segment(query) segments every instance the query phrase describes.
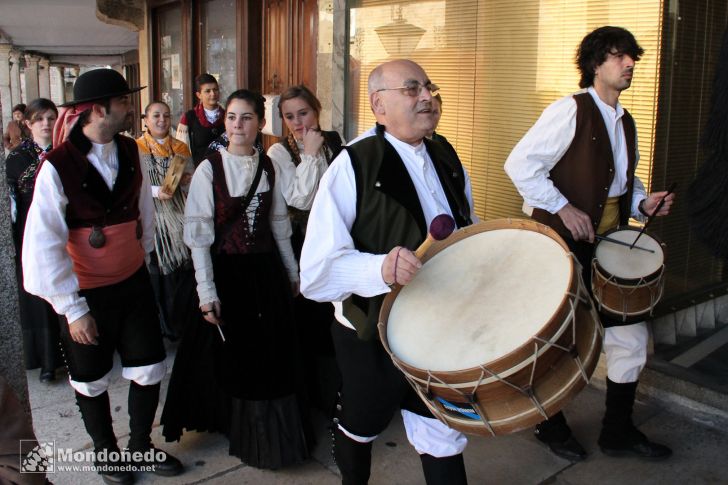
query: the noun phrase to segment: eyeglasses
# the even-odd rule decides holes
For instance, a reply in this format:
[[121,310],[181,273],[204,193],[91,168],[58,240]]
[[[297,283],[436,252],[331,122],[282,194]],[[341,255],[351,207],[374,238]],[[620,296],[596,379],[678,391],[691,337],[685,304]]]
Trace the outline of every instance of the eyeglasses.
[[391,90],[400,90],[405,96],[414,97],[419,96],[423,88],[427,89],[431,94],[432,96],[436,96],[440,90],[439,86],[428,81],[425,85],[415,80],[414,80],[404,82],[403,86],[391,88],[382,88],[375,91],[376,93]]

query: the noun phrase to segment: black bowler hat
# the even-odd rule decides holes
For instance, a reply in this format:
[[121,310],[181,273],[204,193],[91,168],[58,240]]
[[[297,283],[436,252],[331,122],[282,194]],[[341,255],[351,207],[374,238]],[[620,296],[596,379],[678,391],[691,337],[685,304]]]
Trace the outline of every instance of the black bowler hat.
[[111,98],[133,93],[145,88],[146,86],[130,88],[127,82],[121,74],[112,69],[101,68],[88,71],[79,76],[74,85],[73,90],[74,100],[58,105],[61,107],[71,106],[87,102]]

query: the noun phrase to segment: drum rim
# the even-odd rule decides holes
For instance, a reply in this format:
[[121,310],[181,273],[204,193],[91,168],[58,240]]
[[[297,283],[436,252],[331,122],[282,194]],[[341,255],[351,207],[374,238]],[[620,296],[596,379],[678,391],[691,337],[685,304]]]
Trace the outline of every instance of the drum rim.
[[[650,232],[646,231],[643,233],[656,241],[662,250],[663,257],[663,261],[660,267],[655,271],[648,275],[637,278],[627,278],[616,276],[609,272],[600,264],[596,257],[596,253],[597,247],[606,241],[597,241],[594,247],[592,261],[596,269],[604,279],[608,279],[612,278],[616,283],[633,286],[641,280],[643,280],[647,283],[642,286],[647,286],[657,281],[664,272],[665,264],[667,257],[666,245],[661,239]],[[642,229],[635,226],[626,225],[624,226],[618,226],[603,233],[603,236],[607,237],[615,232],[627,230],[638,232]]]
[[[445,249],[470,236],[491,230],[502,229],[520,229],[539,233],[545,235],[561,246],[564,251],[571,269],[571,275],[567,286],[567,290],[578,290],[579,284],[577,270],[574,263],[575,259],[572,252],[563,238],[553,229],[546,225],[530,219],[510,218],[504,218],[481,222],[459,229],[446,239],[433,243],[421,259],[423,264]],[[478,366],[455,370],[433,370],[415,366],[404,361],[394,354],[389,345],[387,334],[387,325],[383,317],[386,312],[387,322],[393,304],[403,287],[396,285],[385,297],[380,310],[378,321],[378,329],[381,342],[387,352],[400,368],[412,369],[421,372],[428,372],[441,376],[457,376],[465,373],[476,372],[483,366],[498,367],[512,358],[532,342],[534,336],[538,336],[546,329],[558,323],[557,332],[565,322],[554,322],[559,315],[569,299],[571,291],[566,291],[556,310],[534,335],[513,350],[491,361],[483,362]]]

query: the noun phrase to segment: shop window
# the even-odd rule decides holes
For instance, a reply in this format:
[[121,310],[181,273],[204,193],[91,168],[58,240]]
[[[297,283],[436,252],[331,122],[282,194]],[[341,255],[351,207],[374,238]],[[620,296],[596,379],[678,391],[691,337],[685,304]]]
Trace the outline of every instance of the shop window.
[[522,200],[503,170],[503,165],[511,150],[548,104],[577,90],[579,77],[574,61],[576,47],[585,34],[602,25],[620,25],[630,30],[645,50],[644,58],[638,63],[633,85],[620,99],[636,119],[641,157],[638,173],[649,189],[650,185],[658,87],[662,15],[662,3],[651,0],[523,0],[445,0],[410,2],[406,1],[358,0],[349,10],[350,24],[346,135],[349,140],[374,125],[367,92],[367,76],[374,67],[384,61],[399,58],[409,58],[422,65],[433,82],[440,86],[443,99],[443,115],[437,131],[447,137],[456,148],[472,179],[476,211],[482,218],[525,217],[521,211]]
[[221,102],[238,87],[237,76],[236,31],[236,0],[206,0],[201,5],[200,19],[201,51],[202,72],[206,72],[214,76],[218,81],[221,93]]
[[173,133],[181,116],[185,110],[184,105],[185,81],[183,61],[184,43],[182,32],[182,13],[179,5],[156,9],[157,29],[157,51],[159,55],[157,64],[159,84],[158,90],[160,98],[170,106],[173,128]]

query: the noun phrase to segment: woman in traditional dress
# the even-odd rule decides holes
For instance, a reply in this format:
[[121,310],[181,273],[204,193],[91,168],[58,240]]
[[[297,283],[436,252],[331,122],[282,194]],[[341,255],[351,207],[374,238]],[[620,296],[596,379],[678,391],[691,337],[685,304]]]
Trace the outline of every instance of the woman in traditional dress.
[[223,119],[224,109],[218,104],[220,92],[218,82],[211,74],[204,73],[195,78],[195,94],[199,101],[197,106],[183,114],[177,127],[176,138],[187,144],[190,148],[195,166],[206,158],[208,146],[225,131]]
[[52,101],[39,97],[26,107],[24,122],[32,136],[24,139],[9,155],[6,162],[6,172],[11,198],[14,242],[16,250],[16,265],[19,299],[20,321],[22,329],[26,370],[40,367],[40,382],[49,382],[55,380],[55,369],[62,365],[59,344],[59,325],[58,316],[50,305],[44,300],[26,292],[23,286],[23,278],[21,260],[22,243],[28,210],[32,201],[36,174],[40,165],[51,148],[52,133],[58,114],[57,108]]
[[191,249],[203,319],[185,333],[178,349],[162,420],[166,440],[180,439],[183,429],[225,432],[230,440],[230,453],[251,466],[275,469],[304,461],[309,456],[298,395],[298,354],[292,310],[292,294],[298,291],[298,268],[290,242],[291,231],[285,201],[271,160],[254,148],[255,138],[265,122],[263,97],[247,90],[239,90],[230,95],[226,103],[225,126],[229,141],[228,147],[212,154],[198,166],[193,177],[185,211],[185,241]]
[[[165,102],[154,101],[145,108],[144,120],[147,130],[137,141],[141,164],[149,178],[155,207],[155,250],[151,257],[149,268],[151,279],[160,310],[160,318],[163,334],[173,341],[180,337],[195,307],[194,276],[189,250],[183,240],[183,230],[184,210],[187,192],[194,168],[189,149],[185,143],[170,136],[171,119],[169,106]],[[164,190],[165,175],[176,156],[184,159],[185,169],[176,190],[172,193]]]
[[[281,94],[279,101],[279,113],[288,128],[288,135],[270,147],[268,154],[275,166],[282,192],[287,204],[293,233],[292,242],[295,254],[299,259],[307,226],[308,216],[321,178],[329,165],[342,149],[342,139],[336,131],[322,131],[318,122],[322,104],[305,85],[297,85],[289,88]],[[334,355],[333,343],[330,334],[330,326],[334,319],[333,306],[329,303],[320,303],[309,300],[300,295],[295,298],[296,316],[301,333],[300,338],[305,367],[306,385],[311,404],[332,418],[340,384],[340,377]]]

